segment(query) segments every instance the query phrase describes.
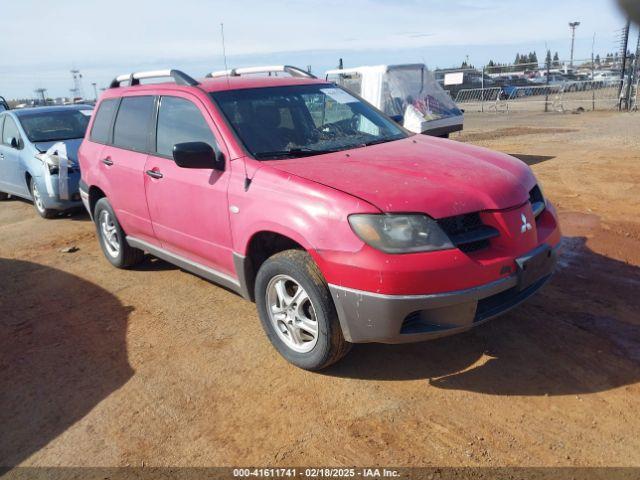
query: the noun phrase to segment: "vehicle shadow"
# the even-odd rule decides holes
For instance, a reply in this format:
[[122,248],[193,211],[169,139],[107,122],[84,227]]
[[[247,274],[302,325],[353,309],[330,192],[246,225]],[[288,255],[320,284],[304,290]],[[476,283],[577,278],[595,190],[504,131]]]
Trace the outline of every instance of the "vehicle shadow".
[[519,159],[525,163],[530,166],[550,160],[551,160],[557,157],[553,156],[536,155],[518,154],[509,154],[512,156]]
[[349,356],[323,373],[343,377],[387,381],[426,379],[435,388],[461,390],[498,395],[560,395],[593,393],[635,383],[640,380],[640,302],[640,268],[598,254],[587,248],[584,237],[565,237],[557,274],[542,291],[509,313],[465,334],[418,344],[396,345],[356,345]]
[[0,258],[0,276],[2,283],[0,290],[0,423],[2,430],[0,437],[0,472],[17,465],[42,448],[81,419],[98,404],[128,381],[134,372],[128,362],[125,336],[130,308],[122,305],[111,293],[81,278],[53,268],[29,262]]
[[[92,221],[88,213],[84,207],[75,207],[71,209],[66,211],[61,211],[58,215],[53,218],[46,220],[58,220],[63,219],[77,221]],[[12,195],[7,199],[2,202],[11,202],[9,201],[19,202],[28,205],[33,209],[33,202],[24,198]],[[34,208],[34,214],[37,215],[37,213]]]
[[161,259],[154,257],[150,255],[146,255],[143,261],[133,267],[134,270],[139,271],[163,271],[178,270],[178,267]]

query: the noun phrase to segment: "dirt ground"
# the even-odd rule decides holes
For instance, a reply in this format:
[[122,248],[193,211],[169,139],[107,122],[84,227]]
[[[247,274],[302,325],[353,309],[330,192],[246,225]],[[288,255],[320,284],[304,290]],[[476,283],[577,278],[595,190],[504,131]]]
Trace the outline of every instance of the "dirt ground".
[[269,344],[260,327],[254,305],[225,290],[153,258],[131,271],[115,270],[101,255],[89,218],[83,214],[47,221],[38,218],[28,202],[13,200],[0,203],[0,465],[131,466],[373,466],[477,466],[640,465],[640,171],[640,115],[598,112],[580,114],[468,115],[465,133],[456,138],[513,154],[532,165],[546,193],[559,209],[565,241],[558,274],[540,294],[510,313],[471,332],[432,342],[402,346],[358,345],[343,362],[322,373],[307,373],[286,363]]

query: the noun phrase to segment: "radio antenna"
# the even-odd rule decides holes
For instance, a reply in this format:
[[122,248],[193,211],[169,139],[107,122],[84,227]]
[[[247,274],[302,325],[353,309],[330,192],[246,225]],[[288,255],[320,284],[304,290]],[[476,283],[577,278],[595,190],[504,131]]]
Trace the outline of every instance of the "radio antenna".
[[226,75],[227,82],[227,86],[230,87],[229,82],[229,72],[227,62],[225,43],[224,28],[224,23],[220,24],[221,33],[222,45],[223,57]]

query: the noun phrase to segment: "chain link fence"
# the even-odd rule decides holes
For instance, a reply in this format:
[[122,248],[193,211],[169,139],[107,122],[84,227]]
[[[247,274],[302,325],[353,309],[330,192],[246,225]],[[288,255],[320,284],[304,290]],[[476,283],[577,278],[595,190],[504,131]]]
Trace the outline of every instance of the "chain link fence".
[[535,64],[486,67],[482,69],[459,69],[458,76],[463,72],[463,83],[456,88],[447,88],[445,75],[441,75],[445,88],[460,107],[468,112],[491,112],[502,113],[523,111],[527,112],[554,111],[559,112],[581,110],[638,110],[638,88],[640,80],[640,62],[632,54],[626,61],[627,68],[623,76],[620,68],[621,62],[602,65],[587,61],[575,61],[572,68],[569,62],[558,62],[552,66]]

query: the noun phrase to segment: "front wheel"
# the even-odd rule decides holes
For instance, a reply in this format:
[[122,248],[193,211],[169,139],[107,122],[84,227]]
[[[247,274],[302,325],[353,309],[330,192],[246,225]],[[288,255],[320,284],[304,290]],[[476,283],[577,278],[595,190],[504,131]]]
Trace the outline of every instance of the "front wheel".
[[140,263],[144,258],[144,252],[139,249],[131,247],[127,242],[125,234],[120,225],[110,204],[106,198],[102,198],[96,204],[94,211],[94,218],[100,245],[107,260],[116,267],[121,268],[126,268]]
[[351,346],[344,338],[329,289],[316,264],[306,252],[298,250],[286,250],[267,259],[260,268],[256,277],[255,296],[259,315],[264,329],[270,341],[282,356],[291,363],[306,370],[320,370],[338,361],[347,354]]
[[30,183],[31,194],[33,199],[33,204],[36,211],[42,218],[49,219],[55,218],[59,212],[53,209],[49,209],[45,207],[42,195],[37,184],[33,178],[31,178]]

